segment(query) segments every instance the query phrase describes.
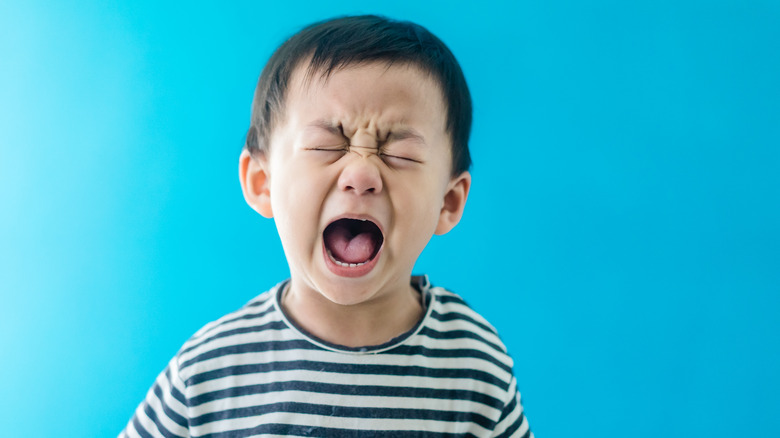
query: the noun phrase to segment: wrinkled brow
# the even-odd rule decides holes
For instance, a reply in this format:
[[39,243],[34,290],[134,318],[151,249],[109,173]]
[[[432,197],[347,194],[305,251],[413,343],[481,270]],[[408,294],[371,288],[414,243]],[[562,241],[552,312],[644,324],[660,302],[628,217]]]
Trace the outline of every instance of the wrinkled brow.
[[322,119],[318,119],[313,122],[308,124],[307,127],[313,127],[320,128],[337,135],[343,135],[343,131],[340,124],[328,120]]
[[[426,145],[425,137],[413,129],[404,127],[406,128],[392,129],[384,140],[389,142],[392,141],[412,140],[421,145]],[[307,125],[307,127],[313,127],[323,129],[331,133],[344,136],[342,125],[338,123],[324,119],[318,119]]]
[[387,137],[386,141],[398,141],[410,139],[422,145],[426,144],[424,137],[415,130],[411,128],[402,128],[400,129],[392,130]]

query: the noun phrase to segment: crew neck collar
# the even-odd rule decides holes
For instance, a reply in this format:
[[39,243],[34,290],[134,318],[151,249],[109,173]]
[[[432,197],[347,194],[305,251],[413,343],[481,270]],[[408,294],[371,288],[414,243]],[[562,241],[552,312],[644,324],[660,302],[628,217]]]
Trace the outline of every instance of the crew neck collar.
[[350,347],[329,342],[321,339],[302,328],[289,317],[281,305],[282,296],[290,282],[290,278],[277,285],[273,292],[274,300],[274,306],[281,316],[286,325],[308,341],[321,348],[336,352],[351,354],[376,354],[390,350],[404,343],[419,332],[432,312],[432,300],[431,286],[427,275],[411,276],[411,285],[421,296],[421,301],[425,311],[423,316],[411,329],[396,337],[382,344],[362,347]]

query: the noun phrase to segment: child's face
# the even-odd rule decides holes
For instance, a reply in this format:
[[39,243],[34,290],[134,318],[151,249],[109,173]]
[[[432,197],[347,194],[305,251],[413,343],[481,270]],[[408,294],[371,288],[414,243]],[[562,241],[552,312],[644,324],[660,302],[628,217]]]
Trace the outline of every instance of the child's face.
[[372,63],[339,69],[323,80],[317,73],[307,82],[301,67],[293,74],[288,90],[284,117],[274,129],[268,155],[256,160],[242,154],[242,182],[248,202],[264,216],[274,216],[291,272],[293,289],[320,294],[336,304],[351,305],[381,299],[399,291],[408,291],[411,272],[415,262],[432,235],[449,231],[460,219],[470,185],[469,173],[451,176],[451,139],[445,128],[446,111],[438,84],[414,67]]

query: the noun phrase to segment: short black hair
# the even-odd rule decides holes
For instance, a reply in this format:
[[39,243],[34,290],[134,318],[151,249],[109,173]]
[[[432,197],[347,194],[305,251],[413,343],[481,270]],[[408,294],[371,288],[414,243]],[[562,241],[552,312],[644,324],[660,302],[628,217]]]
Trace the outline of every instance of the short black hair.
[[446,128],[452,143],[452,171],[455,176],[470,168],[471,160],[468,145],[472,120],[472,106],[470,93],[464,75],[454,55],[442,41],[422,26],[408,21],[399,21],[376,15],[362,15],[337,18],[315,23],[306,27],[283,43],[273,54],[261,73],[254,96],[250,128],[247,137],[245,147],[252,154],[262,153],[268,150],[272,130],[283,112],[286,92],[293,72],[303,60],[311,58],[308,73],[321,72],[326,76],[338,69],[351,65],[375,61],[391,63],[402,63],[413,65],[429,75],[440,85],[444,103],[447,108]]

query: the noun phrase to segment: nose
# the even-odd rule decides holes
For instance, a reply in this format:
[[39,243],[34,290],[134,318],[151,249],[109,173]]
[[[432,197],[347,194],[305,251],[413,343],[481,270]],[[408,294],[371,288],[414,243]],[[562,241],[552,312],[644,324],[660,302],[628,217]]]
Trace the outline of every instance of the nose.
[[376,165],[372,161],[371,154],[350,153],[351,157],[339,176],[338,185],[341,190],[347,192],[352,192],[357,195],[376,194],[380,193],[383,187],[382,180],[379,170]]

